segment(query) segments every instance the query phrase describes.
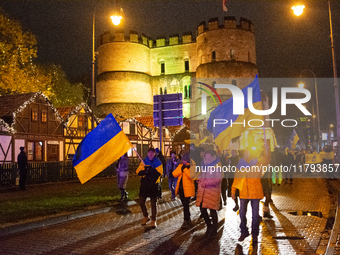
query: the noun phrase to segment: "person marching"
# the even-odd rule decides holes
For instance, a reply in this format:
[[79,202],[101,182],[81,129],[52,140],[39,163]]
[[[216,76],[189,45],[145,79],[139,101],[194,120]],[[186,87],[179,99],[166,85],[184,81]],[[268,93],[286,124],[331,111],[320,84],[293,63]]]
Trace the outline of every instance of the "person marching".
[[[196,206],[200,207],[201,213],[205,221],[207,228],[205,235],[208,238],[215,238],[217,234],[218,223],[218,219],[217,210],[218,212],[221,196],[221,184],[223,176],[221,172],[212,172],[208,171],[209,168],[214,167],[217,169],[217,167],[222,167],[219,159],[216,155],[216,151],[209,149],[205,154],[202,167],[207,169],[207,171],[202,172],[202,168],[197,180],[198,182],[198,189],[197,193]],[[206,209],[210,209],[210,214],[212,221],[211,220]]]
[[[161,151],[157,148],[155,149],[156,157],[162,162],[163,172],[166,168],[166,160],[164,156]],[[164,179],[163,173],[160,178],[158,189],[158,199],[162,200],[162,187],[161,185],[163,177]]]
[[150,219],[148,215],[147,209],[145,204],[147,197],[150,197],[152,214],[151,217],[151,227],[156,228],[157,226],[156,222],[157,210],[157,197],[159,193],[158,187],[160,182],[161,175],[163,174],[163,168],[162,163],[155,155],[155,148],[148,148],[148,155],[140,164],[136,171],[137,175],[141,176],[141,182],[139,194],[139,203],[144,217],[141,221],[141,225],[145,225]]
[[190,176],[190,155],[187,151],[182,157],[182,163],[178,165],[178,166],[172,173],[173,177],[179,179],[177,180],[176,191],[176,195],[179,194],[183,206],[184,216],[184,222],[180,228],[185,229],[191,226],[192,226],[190,215],[190,208],[189,206],[190,202],[190,198],[194,196],[195,194],[195,190],[194,181]]
[[264,197],[261,181],[262,171],[256,171],[242,172],[242,170],[247,169],[251,169],[255,166],[259,167],[261,165],[268,165],[270,162],[270,153],[268,149],[266,151],[269,155],[265,154],[265,157],[260,158],[259,160],[253,156],[249,148],[245,148],[243,158],[241,158],[237,166],[238,171],[235,176],[234,182],[232,188],[232,198],[235,198],[236,189],[239,189],[240,205],[240,215],[241,221],[240,225],[241,231],[241,235],[237,241],[243,241],[249,234],[247,224],[247,220],[246,216],[248,203],[251,202],[252,212],[252,244],[253,246],[257,245],[258,241],[259,229],[259,204],[260,200]]
[[128,173],[129,175],[128,168],[128,157],[126,152],[119,160],[118,162],[117,175],[118,188],[121,190],[121,197],[120,201],[123,202],[121,201],[127,200],[128,196],[128,192],[126,192],[126,187],[128,179]]
[[[229,163],[230,167],[237,167],[239,160],[239,156],[236,149],[231,149],[231,157],[229,157]],[[229,174],[231,178],[228,178],[228,196],[231,197],[232,190],[232,186],[234,179],[234,177],[235,173],[229,173]],[[238,196],[239,198],[239,190],[237,189],[235,193],[235,198],[233,199],[235,203],[235,207],[233,209],[234,212],[237,212],[239,209]]]
[[173,201],[176,200],[176,195],[175,190],[176,192],[177,177],[175,177],[173,176],[173,172],[177,167],[178,163],[178,159],[176,156],[176,152],[172,151],[171,150],[170,156],[171,154],[171,158],[168,161],[166,165],[166,175],[168,178],[168,182],[169,188],[171,192]]

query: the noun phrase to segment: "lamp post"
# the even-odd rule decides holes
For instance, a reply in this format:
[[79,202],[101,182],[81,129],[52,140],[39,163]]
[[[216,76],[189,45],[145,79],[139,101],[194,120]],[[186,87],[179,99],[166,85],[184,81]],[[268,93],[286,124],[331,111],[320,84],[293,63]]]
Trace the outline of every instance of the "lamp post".
[[[95,24],[96,10],[97,4],[94,9],[93,15],[92,34],[92,77],[91,96],[91,107],[92,111],[91,122],[91,130],[95,129],[94,128],[94,118],[95,98],[95,62],[96,58],[95,47]],[[111,16],[112,23],[116,26],[118,26],[120,23],[122,19],[122,9],[120,9],[120,11]],[[100,1],[101,0],[98,0],[97,3]]]
[[[335,55],[334,44],[333,31],[332,20],[331,9],[330,0],[328,0],[328,11],[329,15],[330,31],[331,44],[332,54],[333,71],[334,79],[335,100],[336,108],[336,119],[337,125],[336,123],[337,137],[337,157],[339,161],[340,151],[340,119],[339,98],[339,85],[337,79],[337,73]],[[299,11],[302,7],[302,11],[300,14],[301,15],[303,11],[304,5],[303,8],[300,4],[300,8],[299,6],[294,6],[291,8],[295,11],[298,7]],[[295,15],[299,16],[300,15],[296,14]]]
[[[320,151],[321,143],[321,137],[320,124],[320,120],[319,115],[320,117],[319,110],[318,96],[317,83],[316,76],[314,72],[310,70],[305,69],[300,73],[300,77],[304,72],[309,72],[313,74],[314,78],[314,83],[316,99],[316,108],[317,113],[316,114],[318,130],[317,135],[318,133],[318,140],[317,138],[318,147],[317,151],[319,152]],[[315,118],[314,111],[314,106],[313,108],[313,122]],[[300,84],[299,85],[300,87]]]

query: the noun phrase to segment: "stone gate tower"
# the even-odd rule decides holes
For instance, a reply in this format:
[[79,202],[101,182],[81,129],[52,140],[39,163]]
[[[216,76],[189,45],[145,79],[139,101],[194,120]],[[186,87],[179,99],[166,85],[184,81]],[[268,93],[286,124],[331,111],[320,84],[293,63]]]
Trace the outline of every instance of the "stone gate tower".
[[[193,37],[191,32],[180,35],[170,35],[169,38],[159,37],[154,41],[143,34],[140,37],[136,31],[130,31],[129,35],[125,36],[124,31],[106,32],[99,38],[98,73],[96,86],[97,116],[104,116],[109,113],[122,116],[126,118],[130,117],[152,115],[153,107],[153,95],[168,93],[183,93],[183,109],[185,117],[190,114],[189,103],[199,111],[200,94],[192,89],[191,78],[231,78],[230,83],[234,83],[234,78],[254,78],[258,72],[256,64],[256,52],[254,27],[251,21],[241,18],[239,24],[236,21],[235,17],[225,17],[222,25],[217,18],[210,19],[207,26],[205,22],[200,23],[196,31],[196,37]],[[221,92],[222,99],[227,99],[230,95],[226,92]],[[248,84],[235,84],[242,88]]]

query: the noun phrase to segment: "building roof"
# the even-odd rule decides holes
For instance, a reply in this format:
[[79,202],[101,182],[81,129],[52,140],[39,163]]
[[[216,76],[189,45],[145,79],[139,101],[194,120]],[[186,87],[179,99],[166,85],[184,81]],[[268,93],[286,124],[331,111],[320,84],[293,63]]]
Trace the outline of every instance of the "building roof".
[[[92,113],[92,111],[89,106],[85,103],[82,103],[78,105],[70,106],[58,107],[57,110],[61,116],[63,120],[65,125],[67,125],[68,122],[70,117],[75,114],[80,110],[83,108],[86,112],[88,112]],[[98,123],[101,121],[95,116],[94,115],[94,119],[98,125]]]
[[69,113],[75,109],[77,107],[75,106],[66,106],[64,107],[58,107],[57,109],[59,113],[63,119],[65,122],[68,117]]
[[0,118],[8,117],[12,117],[13,113],[17,111],[22,107],[34,97],[34,99],[37,94],[38,93],[28,93],[24,94],[17,94],[0,96]]
[[35,101],[37,97],[42,97],[48,105],[52,108],[54,112],[61,121],[62,121],[62,119],[59,113],[56,108],[54,108],[52,104],[49,100],[42,92],[38,92],[34,93],[30,92],[32,93],[16,94],[6,95],[0,96],[0,117],[3,121],[3,122],[7,124],[7,129],[12,132],[15,132],[14,123],[14,118],[15,114],[21,112],[26,106],[27,105]]

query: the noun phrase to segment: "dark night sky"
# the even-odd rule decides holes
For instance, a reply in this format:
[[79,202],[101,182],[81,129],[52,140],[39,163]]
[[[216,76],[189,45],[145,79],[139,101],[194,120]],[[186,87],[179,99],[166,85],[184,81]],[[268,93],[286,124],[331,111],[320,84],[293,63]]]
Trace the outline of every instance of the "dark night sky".
[[[257,55],[257,63],[260,77],[282,78],[287,77],[299,77],[302,70],[307,69],[314,71],[317,77],[333,77],[328,10],[327,1],[305,0],[299,0],[306,6],[304,14],[299,17],[293,15],[291,7],[297,1],[289,0],[266,1],[260,0],[252,1],[227,0],[228,12],[222,12],[221,0],[176,0],[122,0],[118,3],[125,11],[125,31],[134,30],[143,33],[154,39],[158,36],[192,31],[194,35],[199,22],[215,17],[219,17],[221,23],[224,16],[245,17],[255,24]],[[90,73],[92,57],[92,16],[97,0],[2,0],[0,6],[10,15],[21,22],[24,28],[35,34],[38,40],[38,62],[61,64],[70,79],[74,80],[79,79],[82,75]],[[330,84],[319,86],[319,94],[320,112],[322,127],[335,122],[334,87]],[[107,0],[102,0],[97,3],[96,16],[96,38],[105,31],[114,28],[109,17],[113,6],[113,1]],[[340,60],[340,14],[340,1],[331,1],[335,43],[336,57]],[[304,77],[313,77],[307,71]]]

